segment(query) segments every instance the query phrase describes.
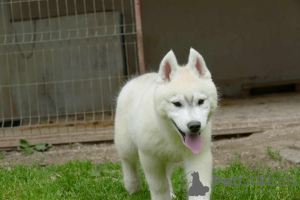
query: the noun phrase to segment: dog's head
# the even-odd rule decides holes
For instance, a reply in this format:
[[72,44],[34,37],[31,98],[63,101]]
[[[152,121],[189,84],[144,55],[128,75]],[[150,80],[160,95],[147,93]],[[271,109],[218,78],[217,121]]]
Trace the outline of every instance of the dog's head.
[[207,124],[215,110],[217,106],[217,90],[211,78],[211,74],[207,68],[203,58],[198,52],[191,48],[190,51],[188,62],[185,66],[179,66],[172,50],[165,56],[161,62],[158,74],[159,76],[155,90],[154,101],[156,110],[158,114],[165,118],[182,138],[183,143],[195,154],[199,153],[202,146],[202,142],[200,134],[205,129]]

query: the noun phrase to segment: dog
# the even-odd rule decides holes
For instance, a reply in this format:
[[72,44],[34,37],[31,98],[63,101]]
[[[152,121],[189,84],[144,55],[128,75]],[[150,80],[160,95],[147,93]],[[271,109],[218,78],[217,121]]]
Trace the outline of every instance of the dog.
[[[185,66],[179,66],[176,57],[172,50],[165,55],[160,64],[158,73],[147,73],[131,80],[123,87],[118,97],[117,102],[115,121],[115,144],[117,151],[122,163],[124,184],[127,191],[131,194],[141,189],[141,179],[138,169],[138,162],[139,160],[144,171],[151,195],[151,200],[168,200],[175,197],[171,180],[172,170],[177,162],[182,162],[186,173],[193,171],[198,172],[202,184],[210,188],[208,192],[203,196],[190,196],[189,199],[210,199],[212,174],[211,133],[211,118],[217,107],[218,97],[216,88],[212,80],[210,71],[208,69],[202,56],[195,50],[191,47],[189,55],[188,62]],[[188,181],[189,183],[192,177],[190,177]]]

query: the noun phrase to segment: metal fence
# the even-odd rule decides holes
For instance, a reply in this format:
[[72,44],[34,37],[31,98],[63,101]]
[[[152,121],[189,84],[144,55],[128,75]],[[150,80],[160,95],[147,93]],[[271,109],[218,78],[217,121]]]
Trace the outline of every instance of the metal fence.
[[0,122],[0,146],[12,146],[21,138],[27,138],[33,141],[47,140],[53,143],[89,141],[108,139],[112,137],[112,133],[115,99],[121,86],[128,77],[139,73],[139,66],[143,65],[143,56],[141,38],[139,1],[129,0],[0,0]]

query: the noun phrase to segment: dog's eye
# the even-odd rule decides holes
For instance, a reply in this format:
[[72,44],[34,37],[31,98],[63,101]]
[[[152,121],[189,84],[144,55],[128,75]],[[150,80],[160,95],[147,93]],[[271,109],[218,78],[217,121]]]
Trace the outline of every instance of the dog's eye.
[[179,102],[171,102],[177,107],[181,107],[183,105]]
[[203,99],[199,99],[198,101],[198,105],[202,105],[204,102],[204,100]]

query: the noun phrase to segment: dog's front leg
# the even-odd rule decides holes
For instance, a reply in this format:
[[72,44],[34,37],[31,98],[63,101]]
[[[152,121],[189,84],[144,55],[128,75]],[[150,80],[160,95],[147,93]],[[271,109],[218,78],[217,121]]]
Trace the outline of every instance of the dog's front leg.
[[154,156],[152,156],[142,152],[139,152],[140,161],[144,171],[151,195],[151,199],[154,200],[170,200],[171,198],[170,193],[170,189],[167,177],[166,170],[166,163],[159,159]]
[[[184,164],[185,168],[185,173],[187,174],[188,172],[187,179],[187,184],[191,183],[193,184],[188,186],[193,186],[194,191],[189,191],[189,187],[188,190],[189,200],[198,200],[202,199],[209,200],[210,198],[212,187],[211,189],[212,173],[212,156],[211,151],[210,149],[203,152],[201,152],[197,155],[193,155],[188,158],[185,162]],[[197,180],[193,180],[198,178],[198,173],[199,174],[200,184]],[[194,176],[191,176],[192,173],[195,173]]]

